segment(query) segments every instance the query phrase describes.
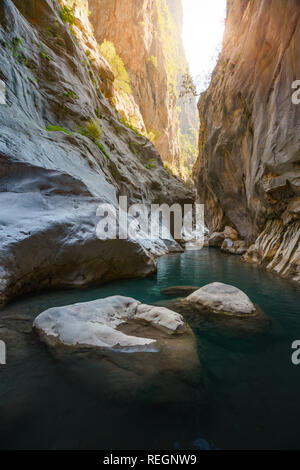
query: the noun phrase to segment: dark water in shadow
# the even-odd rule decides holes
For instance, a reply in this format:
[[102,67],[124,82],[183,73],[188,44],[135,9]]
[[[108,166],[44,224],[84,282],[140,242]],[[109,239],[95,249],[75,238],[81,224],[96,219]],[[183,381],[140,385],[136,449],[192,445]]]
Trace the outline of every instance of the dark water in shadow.
[[[300,415],[300,366],[293,366],[291,360],[291,343],[300,337],[300,286],[240,261],[238,257],[228,256],[215,249],[198,251],[160,258],[157,278],[116,282],[93,289],[62,291],[24,298],[10,305],[0,312],[0,340],[4,333],[8,348],[7,366],[0,366],[0,448],[41,449],[169,449],[176,447],[194,449],[193,442],[198,439],[206,440],[211,447],[225,449],[300,449],[299,427]],[[251,299],[261,307],[272,320],[272,326],[267,333],[254,335],[237,334],[208,324],[200,330],[195,330],[200,358],[206,370],[209,401],[204,410],[196,402],[191,412],[177,408],[132,403],[119,406],[106,400],[101,389],[94,389],[53,358],[30,330],[32,319],[45,308],[119,294],[130,296],[147,303],[154,303],[165,298],[159,293],[162,288],[174,285],[202,285],[216,280],[237,286],[247,293]]]

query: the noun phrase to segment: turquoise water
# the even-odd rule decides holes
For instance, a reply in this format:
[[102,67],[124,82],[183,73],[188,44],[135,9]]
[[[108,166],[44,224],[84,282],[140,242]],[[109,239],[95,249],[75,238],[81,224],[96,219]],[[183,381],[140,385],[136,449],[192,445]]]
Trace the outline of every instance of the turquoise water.
[[[0,448],[63,449],[160,449],[208,447],[222,449],[299,449],[300,395],[300,366],[293,366],[291,360],[291,343],[300,337],[300,286],[250,265],[242,263],[238,257],[225,255],[218,250],[205,250],[160,258],[158,275],[147,279],[120,281],[92,289],[46,293],[18,300],[0,312],[0,335],[5,330],[8,340],[8,364],[0,369]],[[133,403],[127,406],[118,406],[104,400],[100,390],[95,390],[68,372],[65,366],[53,358],[30,330],[32,319],[45,308],[119,294],[130,296],[147,303],[153,303],[167,298],[160,294],[162,288],[174,285],[203,285],[215,281],[220,281],[240,287],[272,319],[272,326],[266,334],[248,335],[221,329],[208,323],[196,331],[199,356],[206,372],[209,402],[204,410],[195,402],[193,412],[165,407],[161,408]]]

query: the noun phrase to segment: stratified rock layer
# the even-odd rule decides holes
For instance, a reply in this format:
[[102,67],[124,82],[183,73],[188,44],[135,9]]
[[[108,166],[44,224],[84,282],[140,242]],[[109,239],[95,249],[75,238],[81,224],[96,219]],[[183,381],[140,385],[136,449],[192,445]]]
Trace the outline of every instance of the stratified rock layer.
[[268,270],[273,271],[283,276],[294,280],[300,282],[300,222],[295,222],[284,227],[282,220],[274,220],[267,223],[265,228],[256,241],[249,249],[244,258],[245,261],[263,266]]
[[[300,105],[293,104],[292,97],[295,90],[292,86],[293,82],[300,77],[300,3],[295,0],[228,0],[228,10],[223,48],[209,88],[200,98],[199,107],[201,122],[199,156],[195,169],[195,179],[200,197],[206,208],[206,222],[211,231],[222,231],[227,224],[234,226],[242,238],[252,244],[268,221],[275,218],[284,221],[280,231],[282,238],[293,240],[290,250],[294,249],[294,238],[288,235],[298,228],[289,224],[299,219],[300,167]],[[286,275],[299,270],[298,257],[291,259],[291,266],[280,269],[277,261],[268,266]],[[282,251],[277,256],[286,257]]]
[[[119,195],[128,196],[128,203],[193,203],[193,194],[164,170],[161,158],[151,142],[123,125],[118,114],[106,98],[110,96],[113,76],[109,66],[100,54],[88,18],[88,6],[75,9],[74,26],[62,21],[60,4],[55,0],[25,1],[2,0],[0,4],[0,79],[6,84],[6,104],[0,106],[0,303],[23,293],[50,287],[79,286],[113,279],[148,275],[157,269],[153,255],[169,251],[163,241],[111,240],[97,237],[96,229],[100,219],[96,214],[99,203],[109,203],[116,207]],[[98,139],[82,131],[91,120],[103,130]]]

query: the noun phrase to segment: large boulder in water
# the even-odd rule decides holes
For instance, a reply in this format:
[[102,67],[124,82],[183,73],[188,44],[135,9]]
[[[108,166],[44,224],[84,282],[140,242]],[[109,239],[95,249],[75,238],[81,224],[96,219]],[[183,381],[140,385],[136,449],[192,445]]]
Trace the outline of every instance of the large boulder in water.
[[186,298],[186,303],[191,305],[197,310],[215,314],[219,314],[235,316],[250,316],[256,314],[256,308],[255,306],[246,294],[236,287],[217,282],[207,285],[194,292]]
[[156,403],[183,402],[196,399],[203,388],[203,375],[197,352],[194,334],[181,315],[162,307],[146,305],[134,299],[120,296],[114,296],[103,299],[61,307],[52,308],[40,314],[34,321],[34,326],[43,342],[47,345],[54,356],[69,363],[71,369],[76,371],[85,382],[92,380],[93,389],[105,389],[110,398],[114,397],[118,400],[149,400]]
[[192,327],[202,327],[206,321],[211,321],[217,325],[248,332],[264,332],[270,326],[270,321],[261,309],[251,301],[247,295],[239,289],[233,286],[218,282],[207,285],[197,290],[186,298],[179,298],[168,301],[159,302],[159,304],[181,313]]

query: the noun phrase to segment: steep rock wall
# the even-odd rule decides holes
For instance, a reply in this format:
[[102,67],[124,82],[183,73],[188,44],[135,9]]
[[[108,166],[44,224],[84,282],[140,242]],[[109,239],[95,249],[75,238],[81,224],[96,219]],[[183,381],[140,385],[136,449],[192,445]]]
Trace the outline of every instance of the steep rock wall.
[[[168,251],[168,245],[162,240],[113,240],[96,237],[96,227],[100,220],[97,214],[98,203],[109,203],[117,207],[118,195],[128,196],[128,203],[192,203],[193,195],[181,183],[166,172],[160,156],[150,141],[123,125],[117,112],[106,98],[111,96],[113,75],[109,66],[100,54],[88,18],[88,9],[84,1],[70,16],[61,14],[65,3],[54,0],[1,0],[0,5],[0,79],[6,84],[6,104],[0,107],[0,303],[20,294],[50,287],[79,286],[115,279],[149,275],[156,270],[155,255]],[[101,130],[98,136],[90,133],[95,127]],[[88,132],[88,125],[92,120],[93,126]],[[168,243],[175,248],[174,241]]]
[[284,227],[282,220],[273,219],[267,222],[266,226],[255,242],[244,256],[244,260],[251,263],[260,265],[264,267],[269,271],[273,271],[283,276],[291,279],[300,282],[300,221],[296,221]]
[[282,222],[281,233],[290,231],[290,225],[299,219],[300,169],[300,105],[293,104],[292,96],[295,91],[291,84],[300,77],[300,3],[296,0],[228,0],[227,19],[222,51],[208,89],[201,97],[198,105],[201,123],[199,146],[199,157],[193,172],[201,201],[206,205],[206,222],[211,231],[220,231],[228,224],[236,228],[242,237],[250,243],[260,234],[269,220],[278,219]]
[[[182,31],[182,9],[181,0],[142,0],[138,1],[126,0],[89,0],[89,7],[91,11],[90,19],[93,24],[97,41],[101,43],[105,40],[111,41],[122,59],[129,74],[133,96],[143,120],[144,125],[164,161],[179,168],[180,164],[180,138],[179,131],[188,132],[189,128],[197,127],[196,106],[187,99],[179,99],[178,89],[180,85],[183,72],[188,69],[181,35]],[[141,126],[138,117],[133,114],[132,118],[136,125]]]

